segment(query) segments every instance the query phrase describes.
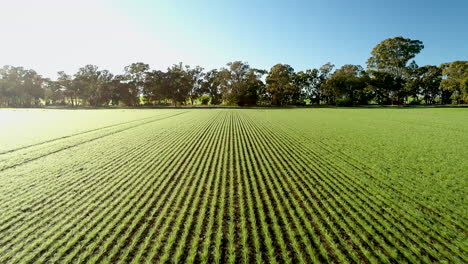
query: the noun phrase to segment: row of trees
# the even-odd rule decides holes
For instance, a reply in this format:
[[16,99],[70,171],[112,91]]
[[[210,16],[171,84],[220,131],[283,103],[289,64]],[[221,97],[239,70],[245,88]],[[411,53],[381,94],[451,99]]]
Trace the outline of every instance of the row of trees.
[[57,81],[44,78],[34,71],[20,67],[4,66],[0,71],[0,106],[9,107],[26,107],[44,105],[88,105],[92,106],[123,105],[129,106],[171,104],[193,104],[199,101],[203,104],[252,105],[302,105],[307,104],[350,105],[359,105],[371,103],[386,104],[424,103],[429,104],[468,103],[468,61],[456,61],[438,66],[428,65],[419,67],[413,59],[424,47],[422,41],[397,37],[384,40],[374,48],[367,62],[367,70],[358,65],[345,65],[335,70],[334,64],[328,63],[317,69],[295,72],[291,66],[286,64],[275,64],[269,71],[252,68],[246,62],[237,61],[229,63],[224,68],[207,71],[198,66],[192,67],[180,63],[172,66],[165,71],[151,70],[148,64],[138,62],[125,67],[122,75],[116,75],[92,65],[87,65],[81,68],[72,76],[59,71]]

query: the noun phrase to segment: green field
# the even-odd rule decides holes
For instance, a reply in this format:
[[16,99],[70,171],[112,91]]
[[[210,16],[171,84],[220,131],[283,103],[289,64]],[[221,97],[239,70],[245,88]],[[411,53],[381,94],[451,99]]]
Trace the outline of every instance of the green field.
[[328,109],[175,109],[151,110],[0,110],[0,263],[128,263],[192,262],[245,263],[313,263],[333,262],[370,263],[468,263],[468,108]]

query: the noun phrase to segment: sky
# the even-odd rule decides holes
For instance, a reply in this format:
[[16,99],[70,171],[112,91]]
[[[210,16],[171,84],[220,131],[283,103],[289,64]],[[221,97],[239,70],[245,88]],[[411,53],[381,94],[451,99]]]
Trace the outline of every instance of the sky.
[[267,69],[278,63],[290,64],[296,71],[319,67],[329,61],[339,67],[345,64],[358,64],[364,66],[374,46],[384,39],[399,36],[423,41],[425,48],[414,58],[419,65],[435,65],[456,60],[468,60],[468,1],[398,0],[387,1],[375,0],[350,1],[340,0],[239,0],[235,1],[219,0],[79,0],[0,0],[0,65],[21,66],[35,70],[45,77],[55,78],[58,70],[73,74],[85,64],[93,64],[117,74],[121,73],[124,67],[134,62],[146,62],[154,69],[163,70],[175,63],[182,62],[193,66],[199,65],[208,70],[225,66],[227,62],[238,60],[247,62],[253,67]]

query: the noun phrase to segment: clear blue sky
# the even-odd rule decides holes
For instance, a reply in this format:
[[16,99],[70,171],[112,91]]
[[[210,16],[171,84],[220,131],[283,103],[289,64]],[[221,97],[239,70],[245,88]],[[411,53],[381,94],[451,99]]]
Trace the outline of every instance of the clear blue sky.
[[147,62],[155,69],[163,69],[180,61],[193,65],[197,64],[209,69],[224,66],[228,61],[240,60],[249,62],[251,66],[267,69],[277,63],[288,63],[298,71],[319,66],[329,61],[338,66],[345,64],[359,64],[363,67],[373,47],[385,38],[400,36],[424,41],[425,48],[416,58],[418,65],[435,64],[456,60],[468,60],[468,1],[405,1],[401,0],[385,1],[327,1],[323,0],[297,1],[255,0],[224,1],[206,0],[191,1],[173,0],[169,1],[139,0],[64,1],[54,0],[35,1],[31,0],[19,0],[6,4],[9,12],[0,19],[3,26],[0,32],[3,36],[0,45],[0,65],[9,64],[30,67],[52,78],[56,71],[63,70],[72,73],[85,64],[91,63],[118,73],[129,63],[139,61]]

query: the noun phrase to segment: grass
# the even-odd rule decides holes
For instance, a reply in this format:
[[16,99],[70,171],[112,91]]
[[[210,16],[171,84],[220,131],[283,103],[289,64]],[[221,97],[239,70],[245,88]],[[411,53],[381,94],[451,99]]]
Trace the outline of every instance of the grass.
[[467,193],[468,188],[468,109],[456,108],[352,109],[327,108],[323,109],[184,109],[126,110],[0,110],[2,129],[0,133],[0,263],[78,262],[83,263],[155,263],[160,262],[265,263],[367,262],[372,263],[429,262],[468,263]]

